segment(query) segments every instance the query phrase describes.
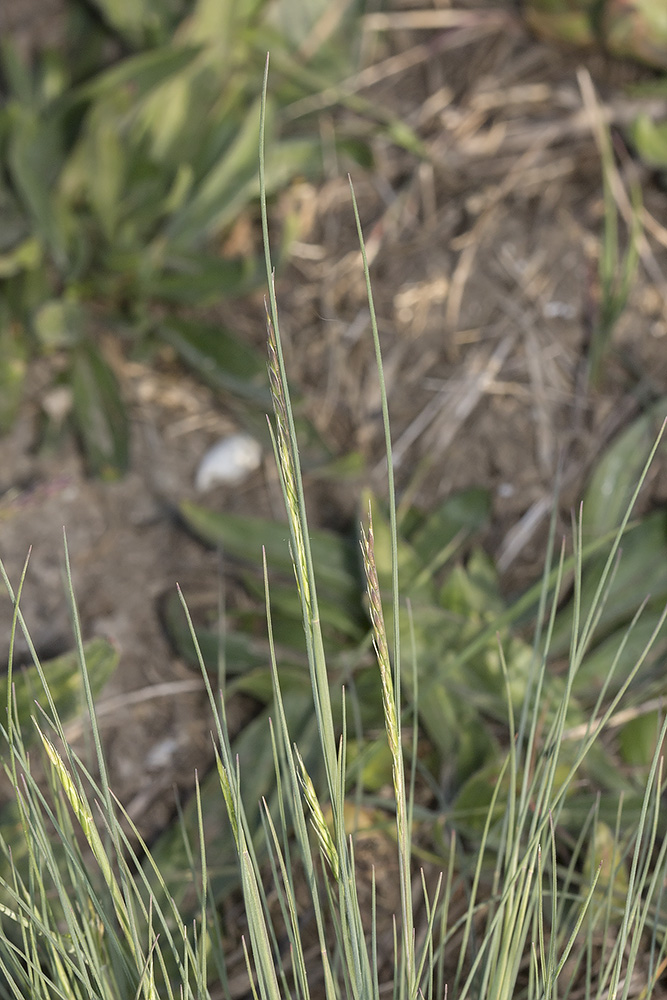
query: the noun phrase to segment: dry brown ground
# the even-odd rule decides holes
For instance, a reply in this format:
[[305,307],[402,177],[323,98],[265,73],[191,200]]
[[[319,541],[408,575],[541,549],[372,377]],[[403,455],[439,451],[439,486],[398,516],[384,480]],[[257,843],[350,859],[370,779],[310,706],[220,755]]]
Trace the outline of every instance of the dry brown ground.
[[[392,145],[380,129],[374,139],[375,171],[353,178],[367,238],[390,400],[400,493],[426,509],[458,488],[480,485],[492,491],[492,525],[485,541],[511,594],[539,573],[557,466],[563,462],[562,527],[567,531],[571,506],[581,497],[593,462],[647,400],[667,394],[667,194],[643,168],[623,157],[618,180],[627,187],[628,171],[638,172],[645,196],[645,234],[639,271],[597,390],[586,387],[586,352],[599,294],[597,272],[602,216],[600,165],[589,109],[582,98],[581,56],[536,43],[510,8],[473,3],[469,20],[452,29],[414,28],[416,12],[367,28],[368,68],[349,87],[409,124],[427,147],[423,160]],[[187,593],[216,595],[217,559],[181,531],[169,505],[194,495],[193,473],[207,446],[232,427],[224,402],[165,359],[152,369],[115,357],[133,422],[133,470],[123,482],[109,486],[88,481],[72,446],[53,455],[34,454],[35,422],[47,375],[45,361],[34,365],[22,416],[0,447],[0,555],[15,580],[30,544],[34,549],[23,605],[38,650],[46,655],[70,647],[71,634],[61,578],[62,526],[66,525],[85,636],[108,635],[121,647],[121,667],[102,699],[102,719],[114,784],[145,833],[154,834],[172,812],[170,786],[191,787],[193,767],[209,762],[208,720],[199,682],[172,653],[159,622],[158,599],[179,581]],[[381,426],[361,267],[347,181],[332,158],[321,186],[296,185],[276,207],[275,227],[287,212],[298,215],[300,229],[289,268],[279,277],[278,290],[291,377],[305,394],[308,413],[335,454],[358,448],[367,462],[366,482],[383,490]],[[644,72],[592,55],[585,57],[603,117],[620,129],[651,100],[628,97],[623,85]],[[214,490],[205,501],[220,509],[278,515],[280,505],[270,456],[242,488]],[[312,489],[313,521],[336,525],[355,516],[359,493],[347,486],[326,495]],[[258,343],[263,337],[262,302],[260,298],[220,310],[220,316]],[[659,466],[644,503],[666,500],[665,470]],[[340,114],[321,101],[322,135],[330,136]],[[9,621],[9,603],[3,598],[0,614]],[[144,692],[134,705],[128,693]]]

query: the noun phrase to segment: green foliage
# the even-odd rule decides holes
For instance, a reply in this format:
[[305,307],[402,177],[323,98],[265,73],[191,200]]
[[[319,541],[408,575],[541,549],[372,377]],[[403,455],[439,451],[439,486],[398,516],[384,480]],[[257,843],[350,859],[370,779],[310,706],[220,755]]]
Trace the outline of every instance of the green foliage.
[[[416,666],[420,723],[437,755],[431,766],[439,781],[446,780],[443,802],[454,801],[460,814],[464,811],[458,797],[463,785],[499,753],[488,722],[504,720],[506,689],[517,713],[528,695],[534,650],[523,637],[537,610],[540,588],[534,588],[520,600],[508,604],[502,595],[494,565],[474,541],[488,519],[489,501],[483,490],[471,490],[452,496],[426,517],[413,509],[404,514],[396,539],[396,553],[404,601],[400,615],[403,661]],[[580,556],[587,575],[576,593],[565,591],[550,629],[549,658],[554,665],[568,657],[576,622],[597,610],[569,697],[568,726],[576,727],[594,707],[601,692],[616,693],[638,660],[643,660],[642,680],[634,699],[653,689],[667,661],[667,629],[662,622],[667,595],[667,518],[660,510],[625,528],[622,556],[607,582],[602,601],[598,589],[616,529],[632,497],[656,436],[666,401],[661,400],[629,426],[600,458],[583,503],[582,539],[589,543]],[[296,665],[300,663],[302,609],[293,594],[291,557],[283,526],[258,519],[210,511],[186,502],[180,509],[186,525],[208,544],[219,546],[238,563],[240,576],[249,592],[261,599],[261,589],[247,565],[258,566],[262,544],[272,570],[272,595],[281,663]],[[353,539],[311,530],[311,542],[318,573],[321,625],[328,640],[329,670],[345,679],[351,669],[357,686],[375,669],[366,656],[368,623],[360,615],[364,582]],[[259,604],[255,613],[228,620],[222,649],[232,673],[256,670],[260,662],[263,609]],[[388,632],[393,628],[393,610],[387,597],[391,592],[391,529],[386,513],[376,499],[367,496],[363,505],[372,509],[377,571]],[[210,672],[216,672],[220,643],[213,610],[208,623],[195,626],[199,643]],[[591,764],[597,785],[624,791],[634,802],[637,791],[600,757]],[[194,663],[197,659],[172,603],[167,625],[182,654]],[[557,674],[547,675],[542,694],[546,710],[553,713],[564,695],[563,681]],[[408,705],[414,696],[411,665],[403,678],[403,693]],[[632,623],[643,596],[650,595],[639,621]],[[366,716],[371,728],[381,726],[381,714]],[[368,706],[381,713],[381,702],[371,699]],[[570,559],[564,567],[569,575],[575,567]],[[580,806],[572,802],[572,816]]]
[[[73,389],[72,421],[92,473],[106,477],[122,474],[127,464],[129,425],[114,374],[99,341],[101,331],[123,338],[125,351],[157,349],[166,342],[207,381],[252,409],[267,402],[264,364],[232,331],[208,330],[191,310],[245,294],[261,280],[258,258],[226,256],[225,237],[238,217],[256,203],[259,193],[257,169],[258,92],[268,43],[284,59],[266,124],[275,153],[265,178],[268,194],[283,190],[294,177],[316,177],[322,169],[317,123],[285,127],[284,105],[311,92],[298,73],[303,60],[298,47],[324,13],[321,3],[278,0],[229,3],[216,0],[141,2],[97,0],[98,20],[81,0],[69,0],[71,27],[65,51],[42,53],[34,68],[26,66],[7,41],[1,53],[1,66],[9,96],[0,113],[0,209],[4,218],[0,244],[0,383],[4,388],[0,430],[10,425],[19,402],[27,357],[36,352],[64,352],[69,358],[64,379]],[[318,86],[330,84],[352,70],[354,55],[346,39],[357,12],[349,2],[341,6],[337,23],[326,26],[310,56],[318,68]],[[173,313],[188,306],[187,319]]]
[[7,322],[0,327],[0,387],[0,433],[6,432],[12,425],[21,400],[22,390],[26,367],[26,345],[24,341],[19,335],[16,326]]
[[[82,678],[78,666],[76,653],[67,653],[44,663],[39,667],[35,664],[22,668],[13,678],[14,689],[10,695],[20,719],[27,720],[35,711],[36,705],[44,709],[46,705],[44,688],[40,675],[45,678],[53,703],[63,724],[79,714],[84,702]],[[83,649],[88,676],[94,696],[98,695],[117,667],[119,660],[119,653],[107,640],[99,638],[86,644]],[[0,704],[7,705],[10,699],[8,687],[9,678],[5,675],[0,681]],[[25,729],[24,744],[29,747],[37,736],[34,729]]]

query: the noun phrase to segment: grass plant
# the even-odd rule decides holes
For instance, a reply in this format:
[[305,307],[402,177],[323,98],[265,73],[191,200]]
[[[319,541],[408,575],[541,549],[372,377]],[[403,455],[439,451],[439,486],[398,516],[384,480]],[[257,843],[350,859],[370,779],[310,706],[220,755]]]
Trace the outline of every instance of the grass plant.
[[[667,719],[659,727],[637,810],[627,821],[622,796],[613,800],[614,825],[602,822],[601,801],[589,776],[588,809],[576,828],[567,811],[589,758],[599,749],[607,725],[638,676],[665,622],[662,610],[626,670],[624,652],[642,623],[642,604],[610,657],[593,709],[572,737],[572,708],[578,675],[614,587],[621,549],[638,494],[659,443],[651,447],[589,594],[584,574],[583,517],[578,520],[572,569],[573,600],[566,673],[560,686],[553,685],[547,663],[566,577],[565,552],[547,553],[534,640],[517,701],[515,666],[500,635],[496,647],[505,722],[504,753],[478,802],[483,820],[462,835],[451,818],[419,813],[415,716],[422,693],[418,663],[408,661],[401,628],[415,619],[403,610],[399,588],[399,545],[386,392],[367,261],[354,198],[381,389],[389,488],[390,573],[381,574],[373,511],[361,533],[361,553],[391,775],[391,798],[383,804],[394,817],[395,863],[401,907],[395,917],[393,955],[381,950],[376,881],[382,873],[371,875],[370,904],[362,903],[356,853],[360,842],[346,805],[355,798],[348,742],[355,710],[354,693],[332,691],[318,593],[318,565],[311,542],[268,243],[262,114],[260,176],[269,296],[267,318],[274,449],[284,496],[317,733],[317,753],[295,743],[292,704],[275,648],[269,561],[263,563],[273,709],[263,735],[273,763],[272,788],[260,801],[263,853],[259,849],[246,771],[228,732],[225,692],[217,692],[209,678],[184,597],[182,602],[214,714],[217,786],[233,836],[243,907],[242,949],[248,980],[240,994],[229,985],[228,942],[230,934],[211,888],[217,858],[206,841],[203,787],[195,781],[195,835],[184,842],[196,905],[187,915],[178,905],[172,886],[113,793],[106,766],[74,597],[70,592],[80,679],[94,750],[93,769],[69,745],[46,675],[29,722],[12,685],[14,636],[19,628],[29,635],[19,607],[23,578],[14,592],[3,757],[19,815],[15,830],[0,832],[7,873],[1,877],[0,996],[16,998],[212,998],[245,995],[264,1000],[339,1000],[484,998],[488,1000],[652,997],[665,964],[667,933],[663,897],[667,865],[661,753]],[[46,762],[43,782],[27,745],[30,731],[38,734]],[[417,868],[416,858],[424,843],[444,874]],[[436,831],[443,820],[450,831],[438,859]],[[313,915],[315,946],[306,934],[307,914]],[[15,848],[21,840],[28,845],[25,858]]]

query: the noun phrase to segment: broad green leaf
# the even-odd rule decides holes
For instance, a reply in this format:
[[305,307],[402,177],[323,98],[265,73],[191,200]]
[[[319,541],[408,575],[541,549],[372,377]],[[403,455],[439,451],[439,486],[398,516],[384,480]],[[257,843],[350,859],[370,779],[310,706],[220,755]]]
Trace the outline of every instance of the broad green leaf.
[[645,114],[640,114],[634,122],[630,132],[631,139],[641,159],[650,167],[654,169],[667,169],[667,122],[654,122]]
[[[667,599],[667,515],[660,509],[626,532],[623,541],[621,557],[597,626],[594,642],[599,641],[624,623],[628,623],[644,599],[650,595],[652,606],[662,606]],[[573,624],[573,603],[571,600],[557,615],[550,647],[550,655],[555,657],[564,655],[568,652]],[[580,622],[585,622],[598,586],[605,560],[599,558],[587,564],[582,587]]]
[[172,318],[164,321],[157,327],[157,335],[176,350],[182,360],[205,381],[214,387],[251,401],[269,410],[271,405],[265,361],[256,351],[226,328],[218,324],[214,325],[195,320],[183,320]]
[[[21,400],[27,365],[27,349],[25,331],[21,325],[8,323],[5,316],[4,321],[0,323],[0,434],[9,430],[13,423]],[[3,311],[0,309],[0,321],[3,317]]]
[[3,81],[9,94],[21,104],[29,108],[35,103],[34,82],[28,61],[20,56],[17,46],[12,43],[9,38],[3,36],[0,54]]
[[64,153],[63,146],[62,123],[56,114],[40,115],[26,107],[14,104],[10,109],[11,127],[8,143],[7,162],[15,188],[32,216],[40,234],[49,247],[59,267],[64,268],[67,263],[66,218],[63,207],[53,196],[53,187],[61,167]]
[[372,147],[369,142],[362,138],[340,138],[336,144],[336,148],[341,155],[349,158],[352,162],[369,171],[375,167],[375,160]]
[[21,270],[15,277],[3,283],[3,292],[11,315],[31,319],[44,302],[50,300],[53,294],[53,262],[49,258],[48,249],[41,238],[28,239],[18,253],[21,258]]
[[[253,22],[259,11],[266,5],[264,0],[239,0],[233,3],[222,3],[218,0],[196,0],[192,14],[183,25],[183,36],[189,42],[211,44],[213,39],[215,43],[215,54],[229,59],[234,56],[234,42],[243,42],[246,31],[251,34],[255,26]],[[266,49],[261,55],[265,56]]]
[[[71,652],[41,664],[60,719],[64,724],[77,715],[85,704],[77,652]],[[48,712],[49,708],[36,667],[32,665],[14,670],[15,700],[19,720],[26,745],[33,742],[36,732],[29,719],[35,714],[35,700]],[[119,651],[106,639],[97,638],[84,645],[85,659],[93,696],[97,696],[115,671],[119,661]],[[7,675],[0,679],[0,706],[7,706]],[[6,709],[1,707],[2,716],[6,719]]]
[[[504,760],[502,755],[497,753],[485,766],[470,776],[465,782],[455,798],[452,815],[457,827],[469,830],[472,834],[480,833],[484,826],[493,797],[503,766]],[[572,784],[566,793],[565,806],[560,813],[560,819],[563,826],[572,829],[579,829],[591,807],[590,789],[585,794],[586,809],[575,798],[576,787]],[[504,818],[510,787],[510,774],[505,770],[496,803],[492,820],[494,824]],[[554,788],[556,792],[563,786],[570,772],[569,756],[565,753],[565,759],[557,763],[554,778]],[[618,797],[609,796],[605,804],[612,815],[617,808]],[[525,777],[520,770],[517,776],[517,786],[520,787]],[[490,843],[494,843],[493,834]]]
[[435,748],[447,772],[447,783],[456,788],[461,782],[477,771],[489,759],[493,746],[488,730],[473,707],[463,696],[463,692],[448,688],[449,680],[444,669],[439,679],[432,676],[429,680],[420,675],[419,709],[420,721],[429,739]]
[[610,902],[612,907],[612,923],[619,923],[626,905],[626,897],[628,889],[628,874],[627,865],[623,857],[623,848],[615,839],[611,828],[607,823],[599,821],[596,825],[593,837],[589,847],[589,852],[583,867],[583,877],[589,885],[598,869],[601,869],[595,889],[595,895],[600,902]]
[[43,350],[47,352],[73,347],[81,343],[84,333],[86,318],[85,311],[79,302],[60,299],[52,299],[42,304],[33,317],[32,324],[35,333]]
[[[318,606],[325,639],[333,631],[335,639],[340,642],[342,637],[359,643],[368,632],[368,621],[364,613],[361,591],[353,592],[351,587],[347,598],[337,588],[333,591],[321,580],[322,585],[318,589]],[[276,641],[300,650],[303,644],[303,612],[297,591],[291,578],[288,584],[276,579],[271,583],[271,601],[274,619],[273,623]],[[264,594],[263,585],[256,577],[254,584],[246,575],[246,587],[257,599],[259,607],[263,607]]]
[[663,397],[656,402],[617,437],[605,451],[596,467],[585,495],[583,506],[583,532],[586,540],[598,538],[617,528],[620,523],[667,412],[667,397]]
[[[137,104],[137,138],[146,135],[154,161],[169,166],[184,162],[191,163],[199,180],[221,156],[240,128],[251,100],[258,93],[263,59],[252,59],[247,38],[248,21],[242,14],[240,3],[197,1],[192,15],[182,20],[178,30],[178,45],[199,50],[192,61],[167,77]],[[227,136],[222,146],[218,146],[214,160],[209,160],[204,151],[212,143],[215,147],[221,135]]]
[[316,467],[309,467],[308,471],[309,475],[319,480],[337,483],[348,481],[358,481],[365,469],[364,457],[360,451],[352,451],[325,461]]
[[75,207],[79,216],[84,215],[83,208],[92,215],[97,244],[102,243],[105,252],[104,267],[113,268],[114,255],[122,255],[132,251],[141,255],[134,269],[139,275],[153,266],[153,255],[147,246],[160,222],[169,211],[169,198],[176,197],[179,177],[182,184],[187,171],[179,175],[176,167],[157,160],[152,156],[147,139],[136,123],[136,103],[129,88],[119,90],[99,99],[88,112],[77,142],[68,158],[60,178],[60,189],[65,200]]
[[35,271],[43,261],[43,248],[39,240],[35,237],[29,237],[19,243],[10,251],[0,255],[0,279],[13,278],[23,271]]
[[9,188],[0,181],[0,216],[2,220],[2,226],[0,230],[0,277],[7,277],[14,273],[18,268],[8,269],[8,265],[1,262],[12,260],[12,256],[17,250],[29,237],[29,223],[16,198]]
[[[179,509],[186,525],[207,544],[221,547],[227,555],[260,565],[262,550],[264,546],[270,574],[277,571],[285,573],[292,579],[294,573],[289,548],[289,531],[287,525],[261,519],[212,511],[188,501],[180,503]],[[312,530],[310,536],[314,564],[317,568],[318,585],[328,591],[329,596],[338,595],[340,600],[346,603],[358,601],[359,587],[358,562],[355,544],[342,536],[322,530]]]
[[175,4],[166,0],[91,0],[105,22],[132,44],[137,45],[150,41],[163,40],[167,34],[175,13]]
[[[204,323],[193,318],[186,320],[171,318],[159,323],[155,331],[158,338],[173,347],[181,359],[212,387],[232,395],[238,403],[235,407],[237,418],[248,431],[270,450],[271,443],[265,415],[272,411],[273,405],[268,386],[265,358],[223,326]],[[331,456],[313,423],[297,412],[294,418],[300,445],[303,468],[317,476],[326,474]],[[293,406],[297,407],[297,399],[293,397]]]
[[[284,39],[292,46],[297,49],[313,30],[315,26],[327,11],[331,14],[330,0],[279,0],[275,4],[269,5],[267,21],[278,30]],[[345,0],[345,2],[337,5],[335,18],[329,17],[329,22],[332,26],[337,25],[345,13],[345,8],[349,9],[352,5],[350,0]]]
[[[475,833],[481,832],[487,819],[497,784],[501,774],[503,763],[502,758],[498,755],[481,769],[475,772],[467,779],[458,792],[453,805],[453,816],[458,829],[464,828]],[[509,790],[509,776],[505,773],[492,818],[492,825],[501,820],[506,808],[506,801]]]
[[222,101],[227,112],[237,110],[228,108],[229,95],[221,77],[221,68],[214,69],[207,64],[207,54],[205,50],[177,73],[166,79],[133,108],[134,116],[130,133],[134,146],[144,142],[148,157],[164,169],[173,169],[179,164],[190,163],[194,175],[201,179],[202,151],[210,134],[217,135],[221,133],[231,141],[240,123],[239,113],[232,113],[227,121],[219,121],[215,109],[216,101]]
[[[195,629],[200,650],[207,668],[213,675],[217,672],[220,652],[224,659],[227,676],[235,676],[259,667],[266,667],[268,660],[268,650],[267,641],[263,636],[255,638],[247,631],[240,632],[226,627],[223,637],[214,625],[203,625],[196,624]],[[173,593],[169,595],[163,606],[162,619],[167,632],[178,654],[191,666],[198,667],[198,659],[188,624],[184,616],[181,602],[177,594]]]
[[625,763],[629,765],[644,768],[648,768],[653,758],[662,720],[658,710],[638,715],[623,725],[619,734],[619,747],[621,756]]
[[71,382],[73,393],[73,412],[77,431],[80,437],[88,464],[93,474],[107,480],[117,478],[127,470],[129,462],[129,422],[115,375],[96,347],[89,342],[81,345],[74,351],[71,374]]
[[[626,623],[596,645],[585,657],[574,681],[574,691],[577,696],[591,703],[605,682],[611,665],[618,657],[616,670],[611,682],[610,693],[615,692],[625,680],[644,652],[660,621],[662,614],[662,607],[660,603],[655,606],[647,607],[630,633],[626,635],[628,628]],[[661,677],[667,662],[667,623],[663,623],[644,661],[638,683],[645,684],[647,678]]]
[[193,197],[182,209],[173,216],[166,227],[165,234],[168,240],[189,243],[232,221],[235,213],[229,214],[229,207],[238,196],[238,192],[250,184],[257,184],[257,138],[259,127],[260,103],[258,99],[248,111],[237,136],[218,162],[203,180]]
[[[375,549],[375,560],[379,583],[385,600],[391,591],[392,578],[391,535],[388,517],[383,506],[370,491],[365,491],[362,498],[361,515],[364,524],[367,520],[367,513],[370,502],[372,514]],[[398,548],[398,569],[400,586],[404,594],[414,601],[426,604],[435,604],[436,593],[432,580],[423,574],[425,565],[421,555],[409,542],[399,535],[397,540]],[[391,630],[389,623],[390,609],[386,606],[384,610],[387,620],[387,627]]]
[[426,568],[436,563],[441,566],[440,555],[456,542],[456,548],[472,535],[480,530],[488,519],[490,512],[490,496],[487,490],[472,488],[450,496],[414,530],[407,534],[408,540],[420,555]]
[[89,176],[88,195],[91,206],[95,213],[104,236],[109,243],[114,239],[123,211],[124,192],[128,185],[128,168],[130,164],[127,150],[122,136],[119,132],[116,116],[109,113],[108,109],[101,107],[95,110],[100,114],[94,113],[89,127],[88,136],[86,166]]
[[139,101],[155,88],[190,65],[200,51],[200,46],[179,46],[172,42],[166,46],[128,57],[98,74],[91,80],[77,88],[74,97],[84,100],[93,100],[117,94],[118,90],[126,87],[131,91],[134,101]]
[[150,271],[142,281],[142,289],[146,295],[168,302],[200,306],[215,304],[224,298],[236,298],[246,295],[260,285],[260,262],[256,259],[227,259],[203,253],[169,255],[160,268]]
[[[576,786],[568,793],[560,815],[560,824],[578,834],[589,817],[591,810],[591,792],[589,787],[579,792]],[[644,794],[643,789],[637,790],[627,786],[623,791],[623,830],[636,829],[641,817]],[[618,813],[618,794],[602,794],[596,807],[600,821],[604,822],[613,829]],[[661,805],[659,819],[660,828],[664,829],[667,818],[667,808]]]
[[360,780],[365,790],[372,793],[377,792],[384,787],[391,787],[392,781],[392,758],[391,751],[385,739],[380,738],[369,743],[365,741],[348,739],[347,746],[348,780],[352,783],[356,780]]
[[[259,196],[256,143],[259,118],[259,103],[247,112],[236,139],[202,181],[191,199],[169,220],[164,230],[165,239],[179,246],[189,246],[194,242],[199,242],[233,222],[243,208]],[[319,142],[310,138],[277,143],[273,149],[267,168],[267,195],[280,190],[297,174],[311,176],[321,170],[321,154]]]
[[470,618],[473,614],[480,620],[488,619],[502,611],[504,607],[500,592],[498,575],[492,560],[478,547],[471,552],[465,566],[457,564],[449,573],[440,593],[440,604],[451,613]]
[[[271,674],[265,659],[265,664],[233,679],[226,689],[228,696],[237,693],[245,694],[264,704],[272,704],[273,698],[273,691]],[[280,683],[283,695],[294,693],[300,696],[310,689],[310,682],[306,664],[280,663],[279,668]]]

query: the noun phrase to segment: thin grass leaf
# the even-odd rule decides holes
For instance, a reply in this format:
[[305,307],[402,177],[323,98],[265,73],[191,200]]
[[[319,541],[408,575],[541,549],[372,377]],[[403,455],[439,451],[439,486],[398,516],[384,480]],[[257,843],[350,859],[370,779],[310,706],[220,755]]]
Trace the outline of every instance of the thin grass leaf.
[[299,770],[299,776],[305,800],[309,809],[312,827],[315,832],[322,856],[330,868],[334,880],[338,882],[340,877],[340,865],[337,850],[327,824],[313,784],[296,745],[294,751]]
[[312,897],[323,969],[326,999],[333,1000],[337,995],[328,952],[323,910],[308,838],[305,815],[288,723],[280,686],[274,645],[266,554],[263,550],[263,562],[266,611],[270,653],[271,671],[275,702],[278,715],[278,725],[277,729],[281,742],[283,758],[286,762],[290,793],[287,802],[289,808],[309,890]]
[[350,189],[365,278],[381,400],[388,480],[389,513],[391,537],[392,570],[393,657],[394,691],[393,719],[388,720],[399,749],[400,764],[395,756],[394,762],[399,768],[395,780],[395,791],[397,798],[397,813],[400,817],[399,830],[399,866],[401,873],[401,906],[406,969],[405,988],[407,997],[412,999],[417,989],[414,944],[414,917],[412,909],[412,898],[409,886],[410,856],[410,832],[407,827],[406,792],[401,750],[401,662],[399,612],[399,586],[397,542],[398,536],[396,502],[388,405],[381,350],[368,264],[358,208],[350,177]]
[[329,686],[316,590],[313,559],[310,543],[294,422],[281,345],[269,247],[266,202],[267,191],[264,158],[265,115],[268,69],[267,57],[260,120],[260,184],[264,240],[270,299],[270,322],[269,326],[270,368],[277,428],[274,446],[288,517],[295,573],[302,601],[304,628],[315,708],[334,822],[335,840],[341,871],[339,882],[343,940],[349,977],[355,996],[369,995],[373,988],[370,961],[356,902],[354,870],[352,855],[346,843],[344,824],[345,785],[339,767]]

